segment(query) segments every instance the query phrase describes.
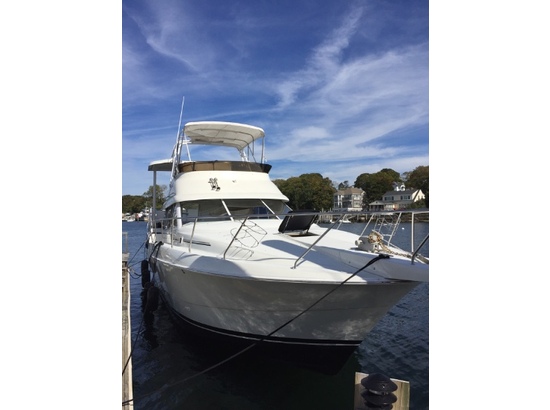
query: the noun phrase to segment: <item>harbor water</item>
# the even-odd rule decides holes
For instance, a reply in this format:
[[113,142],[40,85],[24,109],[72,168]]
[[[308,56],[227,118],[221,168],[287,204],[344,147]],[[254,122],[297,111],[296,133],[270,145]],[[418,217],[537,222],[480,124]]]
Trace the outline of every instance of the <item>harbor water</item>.
[[[146,236],[146,222],[122,222],[122,231],[128,233],[128,243],[131,290],[132,353],[134,410],[166,410],[175,409],[198,410],[214,409],[265,410],[277,409],[294,410],[353,410],[355,373],[382,373],[391,378],[408,381],[410,385],[410,410],[428,410],[429,404],[429,287],[427,283],[420,284],[394,306],[376,326],[336,375],[328,375],[311,371],[265,357],[243,354],[216,366],[227,358],[218,346],[199,343],[178,326],[161,301],[154,313],[145,315],[140,274]],[[428,233],[429,223],[415,224],[415,241],[419,241]],[[360,234],[363,224],[343,224],[342,228]],[[405,236],[409,227],[402,224]],[[401,243],[402,248],[409,249],[409,244]],[[429,250],[422,253],[429,257]]]

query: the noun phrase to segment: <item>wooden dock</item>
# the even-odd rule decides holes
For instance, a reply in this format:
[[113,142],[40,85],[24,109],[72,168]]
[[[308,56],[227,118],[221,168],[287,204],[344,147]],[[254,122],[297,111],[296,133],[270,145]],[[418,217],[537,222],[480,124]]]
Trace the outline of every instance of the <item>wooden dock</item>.
[[122,253],[122,368],[124,371],[122,379],[122,409],[133,409],[133,400],[126,404],[123,404],[127,401],[133,399],[132,370],[132,362],[130,357],[131,353],[131,332],[130,309],[130,288],[128,266],[129,253]]

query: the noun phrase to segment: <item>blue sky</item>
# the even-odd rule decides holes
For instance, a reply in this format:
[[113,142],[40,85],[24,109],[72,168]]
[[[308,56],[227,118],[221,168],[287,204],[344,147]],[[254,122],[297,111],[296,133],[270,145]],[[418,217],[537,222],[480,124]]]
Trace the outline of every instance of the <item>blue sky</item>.
[[[423,0],[403,1],[232,1],[218,0],[196,1],[182,0],[122,1],[122,194],[141,195],[152,183],[152,174],[146,170],[151,161],[169,157],[176,138],[182,99],[185,98],[182,122],[209,120],[250,123],[266,130],[266,161],[272,165],[271,179],[284,178],[317,172],[337,183],[347,180],[352,185],[358,175],[390,168],[402,173],[429,163],[428,91],[429,63],[429,29],[428,2]],[[168,179],[160,179],[158,183],[167,185]]]

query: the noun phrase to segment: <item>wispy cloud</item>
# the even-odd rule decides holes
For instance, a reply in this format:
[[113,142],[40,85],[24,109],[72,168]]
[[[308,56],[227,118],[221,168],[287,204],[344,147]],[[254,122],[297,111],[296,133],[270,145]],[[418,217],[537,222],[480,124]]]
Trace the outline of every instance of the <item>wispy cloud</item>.
[[330,0],[323,9],[305,0],[293,1],[282,7],[268,3],[228,2],[213,0],[199,4],[187,1],[163,0],[149,2],[124,0],[123,49],[123,181],[128,190],[144,192],[150,183],[147,171],[139,172],[128,166],[169,156],[174,141],[181,96],[186,95],[185,118],[189,121],[209,119],[250,123],[265,128],[267,136],[267,159],[273,165],[272,176],[284,178],[308,172],[319,172],[336,180],[354,180],[359,174],[389,168],[403,172],[428,163],[428,69],[427,0],[417,0],[398,4],[367,2],[344,3]]
[[331,77],[337,74],[340,70],[343,50],[349,45],[349,40],[355,31],[363,9],[355,6],[343,20],[342,24],[333,31],[324,42],[314,49],[311,56],[308,61],[308,65],[297,72],[290,74],[288,79],[287,79],[277,86],[276,91],[280,99],[278,105],[278,109],[283,109],[295,102],[299,93],[324,83]]

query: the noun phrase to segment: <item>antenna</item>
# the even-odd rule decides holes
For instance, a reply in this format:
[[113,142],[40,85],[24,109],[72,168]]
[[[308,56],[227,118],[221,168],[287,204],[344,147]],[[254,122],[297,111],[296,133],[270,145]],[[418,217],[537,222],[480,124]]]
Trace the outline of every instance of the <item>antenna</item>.
[[176,138],[178,139],[181,126],[182,117],[184,106],[185,95],[184,97],[183,95],[182,100],[180,114],[179,120],[177,133]]
[[[178,163],[181,156],[181,149],[180,138],[179,140],[180,134],[181,124],[184,106],[185,96],[183,96],[182,99],[180,114],[177,132],[176,137],[176,144],[174,150],[172,161],[172,178],[176,176],[177,161]],[[187,149],[189,160],[190,156],[189,150],[187,145]]]

